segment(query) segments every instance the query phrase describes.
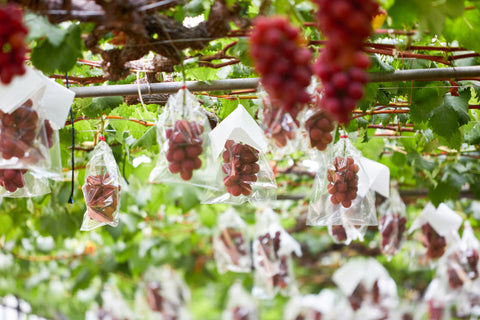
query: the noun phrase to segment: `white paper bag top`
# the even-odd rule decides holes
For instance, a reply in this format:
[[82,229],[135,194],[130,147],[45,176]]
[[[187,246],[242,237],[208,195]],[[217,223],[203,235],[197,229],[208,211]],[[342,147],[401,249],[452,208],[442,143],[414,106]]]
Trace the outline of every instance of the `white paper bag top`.
[[39,103],[39,106],[43,116],[55,125],[56,128],[63,128],[69,113],[70,108],[73,102],[75,96],[74,92],[57,83],[52,79],[45,76],[38,71],[36,71],[43,81],[45,85],[45,91],[43,96]]
[[419,228],[425,223],[429,223],[436,232],[440,235],[449,238],[456,234],[463,221],[461,217],[446,205],[442,202],[437,209],[429,202],[420,215],[412,224],[409,230],[410,233]]
[[360,162],[364,168],[369,180],[370,188],[383,196],[387,198],[390,196],[390,172],[388,167],[382,164],[364,157],[363,156],[360,158]]
[[338,287],[346,296],[350,296],[354,291],[360,282],[363,282],[368,288],[372,287],[377,279],[384,277],[389,277],[388,273],[385,269],[379,262],[372,258],[366,259],[361,258],[351,260],[337,270],[334,274],[332,278]]
[[23,75],[14,77],[12,81],[9,85],[3,85],[0,81],[0,110],[6,113],[10,113],[19,107],[27,100],[37,93],[41,95],[46,87],[44,80],[32,69],[26,66],[26,73]]
[[226,141],[229,139],[240,141],[249,145],[262,152],[266,152],[268,143],[262,130],[243,106],[240,103],[237,108],[209,133],[209,137],[212,142],[213,157],[218,157],[224,148]]

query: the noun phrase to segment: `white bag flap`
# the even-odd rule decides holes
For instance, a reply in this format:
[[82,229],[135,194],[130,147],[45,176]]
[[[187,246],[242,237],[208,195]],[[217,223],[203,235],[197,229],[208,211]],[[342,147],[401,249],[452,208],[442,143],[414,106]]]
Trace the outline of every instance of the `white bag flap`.
[[39,105],[42,115],[44,116],[58,128],[63,128],[69,113],[70,108],[73,102],[75,96],[74,92],[57,83],[52,79],[45,76],[40,72],[36,71],[46,86],[45,92],[39,103]]
[[388,167],[382,164],[364,157],[360,157],[360,161],[362,165],[365,170],[369,180],[370,188],[383,196],[387,198],[390,196],[390,172]]
[[26,73],[23,75],[14,77],[12,81],[9,85],[3,85],[0,81],[0,110],[6,113],[10,113],[16,109],[35,94],[42,94],[46,87],[45,83],[41,77],[32,69],[26,66]]
[[440,235],[445,237],[449,237],[453,235],[457,232],[463,221],[461,217],[446,205],[442,202],[436,210],[432,203],[428,203],[420,215],[412,224],[408,232],[411,232],[421,227],[424,223],[429,223],[436,232]]
[[209,137],[212,142],[213,157],[218,157],[224,148],[226,141],[229,139],[240,141],[249,145],[262,152],[266,152],[268,143],[262,130],[251,116],[240,103],[237,108],[209,133]]

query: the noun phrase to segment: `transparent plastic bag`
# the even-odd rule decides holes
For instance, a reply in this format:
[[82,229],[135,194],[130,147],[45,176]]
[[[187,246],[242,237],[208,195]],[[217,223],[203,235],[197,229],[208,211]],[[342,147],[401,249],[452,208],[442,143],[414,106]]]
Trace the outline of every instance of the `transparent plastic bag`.
[[117,287],[112,285],[106,284],[104,287],[101,294],[103,305],[102,303],[102,307],[98,310],[96,315],[99,320],[108,319],[114,319],[123,320],[134,319],[135,315],[129,305],[126,301]]
[[381,246],[382,253],[386,255],[391,259],[400,249],[403,241],[403,236],[406,230],[406,209],[405,205],[396,189],[392,189],[390,197],[379,207],[380,219],[379,229],[382,237]]
[[213,188],[211,178],[215,173],[215,168],[212,164],[211,152],[208,133],[211,131],[209,120],[198,101],[192,93],[186,89],[180,89],[177,93],[170,96],[164,111],[160,116],[156,124],[157,132],[157,140],[160,147],[161,147],[156,166],[152,171],[149,178],[150,182],[175,183],[185,183],[205,188]]
[[121,179],[119,170],[111,149],[105,141],[100,141],[92,152],[91,158],[87,164],[85,174],[86,179],[82,189],[87,206],[83,221],[81,228],[82,231],[89,231],[93,229],[107,224],[114,227],[118,225],[119,218]]
[[48,168],[50,164],[49,151],[49,140],[47,136],[47,125],[44,119],[39,116],[37,102],[39,97],[32,97],[8,113],[0,111],[0,168],[11,169],[32,169],[36,168],[43,169]]
[[161,319],[191,319],[186,305],[190,302],[190,291],[181,276],[174,270],[167,266],[161,267],[149,267],[143,276],[144,284],[144,292],[145,298],[149,307],[156,315],[156,319],[160,318]]
[[222,314],[222,320],[259,320],[259,315],[258,308],[253,298],[245,291],[243,287],[239,282],[235,282],[230,288],[228,294],[228,299],[226,309]]
[[322,163],[314,181],[312,194],[309,206],[307,218],[307,224],[318,226],[333,225],[342,225],[347,217],[350,224],[355,225],[377,225],[376,210],[371,198],[374,196],[370,191],[370,184],[368,176],[360,161],[361,155],[360,151],[355,148],[346,136],[342,136],[339,141],[333,147],[330,159]]
[[419,217],[416,218],[409,229],[409,234],[420,228],[422,232],[422,238],[421,242],[426,249],[425,257],[429,260],[437,259],[443,255],[446,249],[448,242],[458,238],[458,230],[462,222],[462,218],[442,202],[436,209],[431,203],[428,203],[421,213]]
[[329,234],[335,243],[339,243],[343,244],[348,245],[353,241],[357,240],[362,241],[364,240],[364,236],[369,226],[361,225],[352,225],[347,221],[342,225],[329,225],[328,230]]
[[262,124],[266,136],[270,142],[270,150],[276,160],[299,150],[300,144],[300,139],[299,122],[295,119],[287,112],[272,101],[266,94],[262,99],[263,103],[261,117]]
[[469,222],[466,220],[464,227],[463,237],[451,245],[439,263],[440,264],[438,271],[447,279],[450,289],[456,290],[461,289],[465,286],[471,286],[475,280],[479,277],[479,272],[478,268],[479,260],[479,241],[476,239]]
[[217,265],[217,269],[219,273],[224,273],[228,270],[234,272],[250,272],[252,268],[251,254],[250,249],[250,242],[246,223],[241,218],[233,208],[230,208],[218,217],[217,227],[215,228],[213,242],[215,260]]
[[326,320],[343,318],[344,319],[351,319],[353,315],[349,306],[343,296],[336,291],[329,289],[323,289],[318,295],[311,294],[304,296],[293,296],[284,308],[284,320]]
[[291,259],[294,252],[298,257],[302,255],[299,243],[289,235],[281,225],[277,215],[271,208],[267,208],[258,214],[255,230],[255,238],[253,242],[253,264],[255,268],[254,277],[254,287],[252,291],[254,297],[261,299],[272,299],[278,292],[286,296],[294,294],[297,290],[294,278],[293,268]]
[[202,202],[207,204],[218,203],[240,204],[248,201],[252,202],[263,201],[275,198],[277,185],[271,168],[265,156],[267,142],[262,131],[244,107],[240,105],[209,134],[212,142],[213,154],[217,159],[216,182],[217,190],[207,190]]
[[438,278],[434,278],[430,283],[426,290],[425,294],[423,299],[427,305],[427,320],[447,320],[451,319],[450,310],[450,302],[448,298],[448,285],[442,280]]
[[372,258],[365,259],[363,258],[355,258],[350,260],[335,272],[332,278],[342,293],[348,298],[351,307],[355,312],[365,307],[372,309],[374,308],[382,312],[397,305],[398,301],[396,285],[394,281],[383,266],[379,262]]

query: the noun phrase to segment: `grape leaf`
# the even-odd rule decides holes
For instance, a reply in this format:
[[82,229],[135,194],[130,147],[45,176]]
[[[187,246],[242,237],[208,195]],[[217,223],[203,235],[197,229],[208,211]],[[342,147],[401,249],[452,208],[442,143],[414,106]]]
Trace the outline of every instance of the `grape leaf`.
[[59,47],[65,38],[68,30],[57,27],[51,24],[46,17],[45,17],[30,13],[27,13],[24,18],[25,24],[29,27],[29,32],[27,40],[29,41],[33,40],[37,40],[46,38],[54,47]]
[[410,107],[410,117],[412,121],[417,122],[424,122],[428,120],[431,111],[437,106],[441,103],[442,96],[440,94],[440,90],[433,85],[429,85],[421,89],[416,90],[413,92],[412,103]]
[[460,17],[454,20],[447,19],[445,26],[444,34],[447,40],[451,42],[457,40],[461,46],[479,52],[480,50],[480,43],[478,35],[478,31],[480,28],[480,10],[478,9],[468,10],[464,12],[463,17]]

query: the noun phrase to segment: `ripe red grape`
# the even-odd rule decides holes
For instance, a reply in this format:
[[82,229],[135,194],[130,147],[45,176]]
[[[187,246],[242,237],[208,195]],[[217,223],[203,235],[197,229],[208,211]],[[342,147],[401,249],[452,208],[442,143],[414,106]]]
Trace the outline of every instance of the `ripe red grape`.
[[90,219],[100,222],[107,223],[113,222],[114,218],[114,213],[117,209],[120,190],[120,186],[112,179],[108,173],[104,175],[91,175],[86,178],[86,182],[82,189],[84,194],[87,207],[87,211]]
[[240,142],[236,143],[232,140],[227,140],[225,146],[225,150],[222,155],[224,164],[222,166],[222,170],[226,175],[223,180],[228,192],[234,196],[238,196],[242,195],[247,196],[252,193],[252,183],[257,181],[257,173],[261,170],[258,163],[259,157],[259,151],[249,145]]
[[268,138],[272,139],[277,147],[281,148],[287,145],[288,140],[292,140],[295,138],[297,129],[299,124],[297,120],[292,118],[292,117],[277,105],[272,104],[269,98],[265,98],[264,101],[263,115],[264,115],[263,123],[265,127],[265,133]]
[[194,121],[181,120],[177,120],[174,125],[174,129],[167,129],[165,133],[168,140],[168,150],[166,154],[167,161],[169,161],[169,171],[174,174],[179,173],[181,178],[186,181],[191,179],[193,175],[193,171],[200,168],[203,163],[199,157],[203,150],[203,139],[201,136],[204,130],[203,126]]
[[464,250],[459,249],[450,254],[447,258],[447,273],[449,284],[452,289],[456,289],[462,286],[468,280],[475,280],[478,276],[478,266],[479,254],[477,250],[469,248],[470,249]]
[[351,157],[344,158],[338,155],[334,160],[333,164],[335,169],[329,169],[327,173],[327,178],[330,183],[328,184],[327,189],[331,195],[330,200],[332,204],[336,205],[341,203],[343,207],[348,208],[351,206],[353,200],[357,197],[358,185],[358,174],[359,169],[358,165],[354,163],[354,159]]
[[382,236],[381,247],[382,253],[390,255],[394,255],[399,251],[400,247],[406,227],[406,218],[396,213],[392,213],[394,214],[383,215],[380,220],[380,231]]
[[291,114],[295,120],[298,113],[310,99],[306,89],[310,82],[312,73],[310,62],[312,55],[309,49],[299,45],[302,41],[299,30],[290,25],[286,19],[279,17],[258,17],[255,22],[254,29],[250,38],[251,48],[251,54],[254,60],[256,70],[260,73],[262,85],[274,103]]
[[20,159],[24,157],[25,153],[32,147],[37,133],[38,121],[39,120],[37,112],[32,107],[33,104],[31,100],[27,100],[24,104],[11,113],[5,113],[0,110],[0,152],[3,158],[7,160],[16,157]]
[[439,258],[444,254],[446,247],[446,238],[440,235],[433,229],[429,223],[424,223],[421,228],[423,234],[425,238],[425,242],[422,243],[427,249],[426,256],[431,259]]
[[25,169],[0,169],[0,186],[4,187],[8,192],[15,192],[17,189],[22,188],[25,186],[25,181],[23,175],[28,171]]
[[310,143],[311,147],[315,147],[320,151],[326,150],[328,144],[329,144],[333,141],[333,137],[331,133],[334,129],[335,125],[330,115],[325,111],[320,109],[308,118],[305,123],[305,127],[309,135]]
[[335,1],[315,0],[319,7],[317,14],[318,25],[323,34],[328,38],[328,42],[314,66],[314,72],[320,78],[325,89],[325,94],[321,101],[322,107],[334,115],[337,121],[344,123],[348,121],[350,112],[354,109],[356,104],[363,96],[364,92],[363,88],[367,80],[366,70],[370,63],[369,59],[362,51],[363,42],[370,35],[371,27],[370,22],[378,12],[379,6],[375,0],[339,0]]
[[231,262],[235,265],[239,265],[239,261],[241,257],[248,254],[246,246],[249,245],[245,241],[243,233],[238,229],[231,227],[227,227],[222,230],[219,236],[219,239],[223,245],[224,251],[231,257]]
[[289,282],[288,264],[287,255],[279,255],[281,235],[280,231],[277,231],[273,237],[268,233],[258,236],[258,247],[256,251],[258,256],[256,261],[259,261],[259,265],[263,267],[270,274],[274,269],[274,265],[279,268],[275,268],[276,272],[271,276],[270,280],[273,287],[284,289],[288,286]]
[[5,5],[7,6],[0,5],[0,19],[1,23],[0,28],[0,82],[4,84],[9,84],[15,75],[23,75],[26,70],[24,64],[26,51],[25,38],[28,32],[28,30],[23,23],[23,11],[18,5],[12,4]]

